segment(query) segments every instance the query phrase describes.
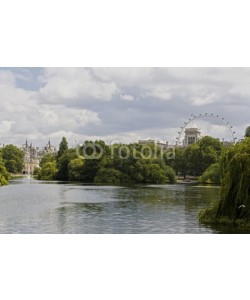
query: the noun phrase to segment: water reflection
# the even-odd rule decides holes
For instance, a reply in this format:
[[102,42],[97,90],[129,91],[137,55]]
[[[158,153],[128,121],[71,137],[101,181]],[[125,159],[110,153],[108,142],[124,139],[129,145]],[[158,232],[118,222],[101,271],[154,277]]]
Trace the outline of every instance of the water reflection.
[[227,233],[239,232],[233,227],[228,229],[199,225],[197,218],[198,210],[208,205],[211,201],[218,198],[218,187],[205,187],[186,185],[155,185],[126,187],[86,185],[70,183],[40,182],[33,180],[17,179],[8,186],[0,188],[0,233],[216,233],[220,232]]

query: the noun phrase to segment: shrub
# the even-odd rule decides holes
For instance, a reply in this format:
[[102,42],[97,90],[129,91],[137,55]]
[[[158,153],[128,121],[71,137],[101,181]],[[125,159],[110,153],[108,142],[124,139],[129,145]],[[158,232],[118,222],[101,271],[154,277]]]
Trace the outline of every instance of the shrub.
[[207,183],[220,184],[221,180],[220,179],[220,165],[219,163],[215,163],[208,167],[206,170],[199,179],[200,182],[203,183]]
[[98,172],[94,179],[94,182],[97,183],[98,183],[117,184],[121,182],[121,177],[122,173],[120,171],[110,168],[101,168]]

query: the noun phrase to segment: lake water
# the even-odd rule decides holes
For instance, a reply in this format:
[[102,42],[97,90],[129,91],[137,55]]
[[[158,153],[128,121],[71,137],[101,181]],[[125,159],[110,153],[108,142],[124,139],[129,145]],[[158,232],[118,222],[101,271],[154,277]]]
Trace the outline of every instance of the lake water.
[[218,199],[219,187],[194,186],[185,184],[173,185],[148,185],[129,187],[107,186],[86,185],[52,182],[43,182],[25,178],[11,181],[9,186],[0,187],[0,233],[77,233],[81,234],[122,233],[157,233],[161,234],[174,233],[233,233],[240,232],[235,228],[212,228],[199,224],[197,216],[199,209],[207,206],[212,199]]

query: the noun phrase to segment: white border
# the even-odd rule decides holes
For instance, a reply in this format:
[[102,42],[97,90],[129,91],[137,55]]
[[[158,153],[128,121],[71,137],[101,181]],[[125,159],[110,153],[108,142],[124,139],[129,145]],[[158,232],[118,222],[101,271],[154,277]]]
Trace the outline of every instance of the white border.
[[[48,66],[90,66],[95,67],[134,66],[217,67],[250,66],[249,56],[249,14],[248,1],[202,1],[198,0],[152,1],[99,1],[95,0],[87,1],[41,1],[27,0],[19,1],[9,0],[1,2],[0,28],[1,32],[0,65],[9,67]],[[200,236],[130,235],[79,236],[59,235],[2,235],[0,251],[1,265],[1,299],[111,299],[209,299],[213,298],[234,299],[244,298],[248,294],[245,270],[249,269],[247,236]]]

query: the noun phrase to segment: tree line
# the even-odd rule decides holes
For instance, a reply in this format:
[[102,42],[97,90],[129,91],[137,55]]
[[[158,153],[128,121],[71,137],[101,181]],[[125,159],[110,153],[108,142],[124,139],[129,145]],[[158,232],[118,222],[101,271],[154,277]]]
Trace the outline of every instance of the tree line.
[[[159,184],[168,183],[175,183],[176,179],[175,172],[171,166],[167,165],[165,160],[160,154],[161,150],[153,145],[147,145],[143,152],[143,146],[138,144],[122,145],[123,144],[108,145],[103,141],[87,141],[78,149],[69,149],[67,141],[64,136],[59,146],[59,150],[57,154],[48,154],[43,157],[40,164],[41,168],[34,171],[39,180],[49,180],[78,181],[92,183],[119,184],[120,183],[155,183]],[[85,151],[85,155],[79,155],[79,151],[81,153]],[[147,157],[145,160],[145,154]],[[144,153],[148,151],[149,153]]]
[[[219,166],[224,146],[219,140],[212,137],[206,136],[197,143],[193,144],[186,148],[179,148],[175,149],[175,155],[169,156],[168,150],[162,151],[161,148],[151,144],[146,145],[134,144],[125,145],[121,144],[111,145],[107,145],[102,141],[87,141],[82,145],[80,150],[74,149],[69,149],[67,141],[65,137],[61,141],[57,155],[52,154],[48,154],[43,157],[40,164],[41,168],[34,171],[39,180],[52,180],[77,181],[95,183],[153,183],[161,184],[166,183],[175,183],[178,177],[185,179],[187,175],[195,177],[201,182],[220,184],[220,170]],[[84,152],[84,155],[79,155],[79,152]]]
[[[168,183],[175,183],[178,177],[184,178],[189,175],[199,178],[199,181],[205,183],[213,183],[220,184],[222,176],[222,159],[229,148],[223,146],[221,142],[217,139],[208,136],[201,139],[198,143],[191,145],[187,148],[179,148],[175,149],[175,157],[169,158],[167,151],[162,153],[162,150],[154,145],[149,145],[145,148],[143,145],[135,144],[124,145],[120,144],[112,145],[108,145],[101,141],[87,141],[82,145],[80,149],[69,148],[67,140],[63,137],[57,154],[48,154],[43,157],[40,163],[40,167],[35,170],[34,175],[40,180],[80,181],[80,182],[117,184],[122,183],[155,183],[159,184]],[[24,162],[24,152],[12,144],[0,149],[0,185],[7,184],[12,174],[22,173]],[[246,130],[245,137],[250,137],[250,125]],[[83,149],[87,149],[84,155],[79,155],[79,151],[83,153]],[[85,155],[92,156],[92,159],[86,159]],[[102,148],[102,155],[98,154]]]

